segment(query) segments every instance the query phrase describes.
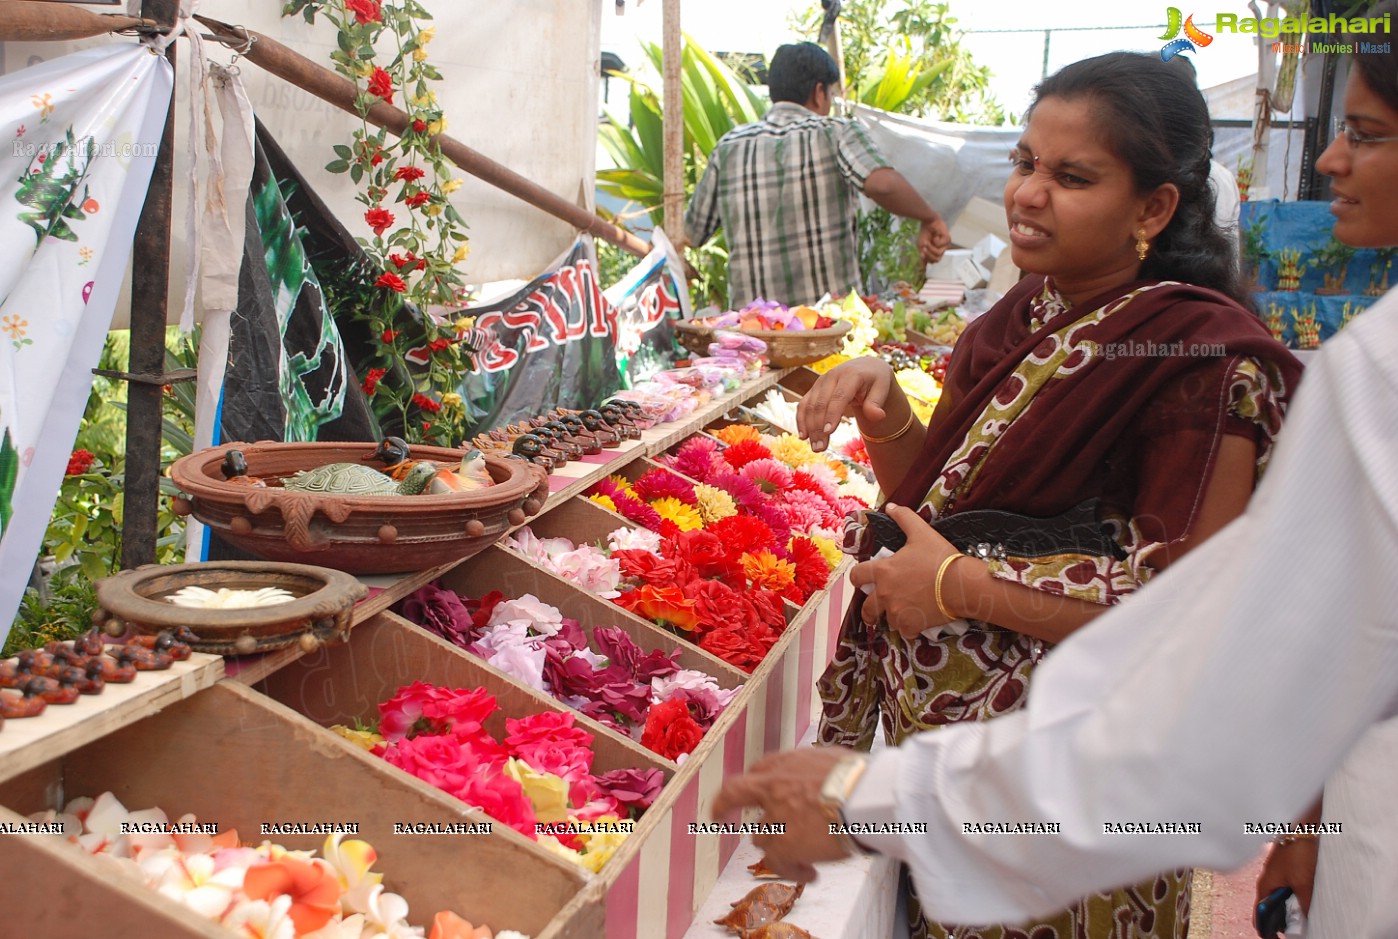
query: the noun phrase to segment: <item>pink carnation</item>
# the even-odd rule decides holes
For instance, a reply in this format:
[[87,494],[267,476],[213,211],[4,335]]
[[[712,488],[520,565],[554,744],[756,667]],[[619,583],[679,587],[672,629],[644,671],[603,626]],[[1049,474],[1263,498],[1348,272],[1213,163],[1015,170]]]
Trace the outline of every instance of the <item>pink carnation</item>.
[[745,464],[740,471],[741,475],[754,483],[765,493],[784,492],[791,487],[793,475],[791,469],[784,464],[772,459],[757,459]]
[[807,532],[820,526],[822,519],[822,513],[803,501],[798,500],[792,501],[788,500],[781,507],[791,528],[796,531]]
[[665,470],[655,469],[648,472],[635,481],[632,488],[638,496],[649,503],[664,498],[674,498],[688,505],[696,505],[698,501],[692,484]]
[[806,513],[815,513],[816,520],[813,525],[801,526],[792,521],[792,526],[806,532],[812,527],[836,527],[841,516],[837,516],[834,505],[825,501],[820,495],[806,490],[794,489],[785,493],[782,503],[782,508],[786,512],[788,519],[792,519],[792,510],[798,507]]
[[716,463],[722,465],[721,458],[717,458],[717,442],[706,436],[699,435],[691,438],[683,443],[673,456],[665,458],[664,462],[683,475],[700,482],[706,482],[716,471]]
[[764,504],[767,500],[758,486],[752,480],[734,473],[725,473],[712,476],[708,481],[709,485],[727,492],[735,501],[739,508],[750,511],[757,506]]
[[793,474],[792,486],[796,489],[812,492],[820,496],[832,510],[836,509],[839,496],[835,484],[803,470],[799,470]]
[[618,512],[625,517],[654,531],[659,531],[662,519],[658,512],[650,506],[626,492],[619,490],[612,498]]

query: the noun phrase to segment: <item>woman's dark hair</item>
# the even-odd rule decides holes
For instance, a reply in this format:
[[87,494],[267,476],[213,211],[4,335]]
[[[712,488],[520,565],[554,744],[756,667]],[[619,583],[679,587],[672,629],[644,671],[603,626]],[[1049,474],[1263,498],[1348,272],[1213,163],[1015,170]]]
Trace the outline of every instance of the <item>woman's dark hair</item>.
[[768,82],[770,98],[774,102],[791,102],[804,105],[809,99],[817,85],[833,86],[839,82],[839,71],[833,59],[823,47],[810,42],[781,45],[771,59],[768,71]]
[[[1350,57],[1352,73],[1360,76],[1366,85],[1390,107],[1398,112],[1398,56],[1392,53],[1358,52],[1358,42],[1371,42],[1378,37],[1362,34],[1349,34],[1345,39],[1356,50]],[[1366,11],[1365,17],[1391,16],[1390,23],[1398,20],[1398,0],[1383,0]],[[1392,42],[1391,32],[1383,41]]]
[[1115,52],[1072,63],[1037,85],[1034,104],[1050,97],[1091,102],[1101,135],[1108,148],[1130,167],[1138,193],[1148,193],[1168,182],[1179,189],[1179,203],[1170,222],[1155,238],[1140,271],[1141,278],[1182,281],[1214,289],[1253,309],[1251,295],[1241,287],[1236,262],[1238,246],[1215,222],[1216,196],[1210,183],[1212,132],[1207,105],[1194,80],[1192,70],[1165,63],[1158,54]]

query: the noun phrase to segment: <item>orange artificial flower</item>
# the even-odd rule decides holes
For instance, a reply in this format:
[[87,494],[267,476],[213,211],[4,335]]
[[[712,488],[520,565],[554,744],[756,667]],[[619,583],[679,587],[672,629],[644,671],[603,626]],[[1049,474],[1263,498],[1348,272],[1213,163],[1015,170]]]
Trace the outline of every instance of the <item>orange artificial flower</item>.
[[451,911],[441,911],[434,917],[431,930],[429,934],[429,939],[492,939],[492,931],[486,926],[474,926]]
[[685,597],[683,591],[676,587],[657,587],[647,584],[628,592],[613,601],[644,618],[666,623],[686,631],[693,631],[699,624],[694,601]]
[[288,914],[298,936],[321,929],[340,911],[341,886],[335,873],[326,865],[320,865],[285,856],[278,860],[248,868],[244,878],[243,889],[250,899],[271,901],[282,894],[292,896],[293,903]]
[[795,566],[790,562],[779,558],[771,551],[765,548],[755,552],[742,555],[741,561],[744,573],[754,587],[763,588],[780,593],[795,582]]
[[714,431],[714,435],[728,445],[732,445],[744,440],[760,442],[761,434],[754,426],[743,424],[733,424]]

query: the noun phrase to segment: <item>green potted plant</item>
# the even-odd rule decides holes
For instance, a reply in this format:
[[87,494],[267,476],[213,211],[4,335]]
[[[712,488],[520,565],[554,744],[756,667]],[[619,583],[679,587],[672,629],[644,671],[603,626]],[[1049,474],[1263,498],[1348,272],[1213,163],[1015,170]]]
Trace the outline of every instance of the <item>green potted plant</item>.
[[1341,242],[1332,235],[1329,241],[1319,249],[1314,251],[1308,265],[1322,273],[1323,286],[1315,290],[1317,294],[1337,295],[1346,293],[1345,282],[1348,264],[1357,252],[1355,248]]

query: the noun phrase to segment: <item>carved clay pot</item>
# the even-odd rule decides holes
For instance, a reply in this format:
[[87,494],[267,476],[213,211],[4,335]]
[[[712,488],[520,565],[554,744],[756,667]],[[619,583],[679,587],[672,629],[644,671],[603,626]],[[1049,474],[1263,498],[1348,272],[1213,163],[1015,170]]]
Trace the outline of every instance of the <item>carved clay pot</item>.
[[[197,650],[217,654],[243,654],[268,651],[298,643],[306,650],[347,639],[351,630],[353,606],[368,595],[368,588],[346,573],[308,565],[255,561],[222,561],[176,565],[147,565],[96,581],[95,588],[101,609],[135,633],[148,635],[185,625],[199,639],[189,644]],[[188,585],[216,591],[220,588],[239,589],[282,588],[296,597],[284,603],[237,609],[206,609],[179,606],[164,599]]]
[[[488,455],[484,458],[496,485],[475,492],[408,496],[366,496],[281,489],[278,481],[297,472],[336,462],[363,462],[374,443],[263,443],[230,443],[183,457],[172,464],[169,475],[187,499],[176,499],[175,512],[194,516],[232,544],[265,559],[313,564],[353,573],[396,573],[420,570],[472,556],[539,511],[549,492],[544,470],[521,461]],[[244,451],[249,476],[269,483],[263,488],[226,481],[219,469],[228,450]],[[447,464],[459,462],[462,451],[420,445],[412,447],[412,457]]]
[[[767,358],[773,368],[785,368],[810,364],[840,351],[845,336],[853,326],[849,321],[841,320],[831,327],[822,329],[794,330],[726,329],[762,340],[768,345]],[[673,325],[680,343],[697,355],[707,355],[708,345],[714,341],[715,328],[688,321],[676,321]]]

